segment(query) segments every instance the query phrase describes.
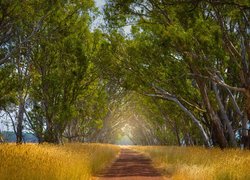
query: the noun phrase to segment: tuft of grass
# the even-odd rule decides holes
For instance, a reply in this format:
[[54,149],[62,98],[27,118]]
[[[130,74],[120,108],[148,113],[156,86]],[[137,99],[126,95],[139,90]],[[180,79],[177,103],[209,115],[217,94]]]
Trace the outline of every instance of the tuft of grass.
[[207,149],[200,147],[173,147],[155,146],[151,146],[145,147],[139,146],[134,148],[144,153],[151,157],[155,166],[161,170],[164,175],[173,179],[200,180],[208,180],[212,179],[225,180],[235,179],[242,180],[250,179],[249,169],[250,167],[250,151],[244,151],[237,149],[227,149],[223,150],[216,148],[211,149]]
[[0,180],[15,180],[17,179],[22,180],[45,180],[85,180],[90,179],[96,173],[112,162],[117,155],[119,151],[119,147],[114,145],[94,144],[85,144],[75,143],[77,144],[56,145],[42,144],[44,145],[32,144],[19,145],[11,144],[0,144]]

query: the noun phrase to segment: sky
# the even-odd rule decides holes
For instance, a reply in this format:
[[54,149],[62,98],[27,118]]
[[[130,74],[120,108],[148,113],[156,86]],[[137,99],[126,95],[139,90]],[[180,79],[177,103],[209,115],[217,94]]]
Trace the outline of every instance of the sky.
[[[97,28],[102,24],[104,23],[103,16],[99,16],[99,17],[95,19],[92,25],[92,29],[91,27],[92,30]],[[96,7],[98,7],[100,12],[102,12],[105,4],[105,0],[94,0],[96,5]]]
[[[106,5],[105,0],[94,0],[96,4],[96,5],[99,9],[101,11],[102,13],[102,9],[103,10],[105,3]],[[103,18],[101,17],[100,17],[96,19],[93,25],[94,28],[96,28],[103,22]],[[126,35],[130,34],[131,26],[129,25],[127,26],[126,26],[123,28]]]
[[105,0],[95,0],[96,4],[96,6],[100,9],[104,6],[105,2]]

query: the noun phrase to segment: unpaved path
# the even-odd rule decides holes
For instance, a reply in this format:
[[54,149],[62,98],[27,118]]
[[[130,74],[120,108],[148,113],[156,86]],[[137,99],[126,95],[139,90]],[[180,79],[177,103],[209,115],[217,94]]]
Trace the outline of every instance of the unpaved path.
[[161,175],[152,165],[152,163],[150,159],[143,155],[137,152],[127,148],[122,148],[119,156],[115,162],[105,171],[101,174],[100,174],[98,179],[101,180],[152,180],[162,180],[164,179]]

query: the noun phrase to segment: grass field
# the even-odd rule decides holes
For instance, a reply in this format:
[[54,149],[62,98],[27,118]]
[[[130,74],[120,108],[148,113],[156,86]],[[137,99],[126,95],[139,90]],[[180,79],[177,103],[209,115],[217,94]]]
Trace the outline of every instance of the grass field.
[[50,145],[46,144],[42,145],[32,144],[19,145],[11,144],[0,144],[0,180],[18,180],[60,180],[72,180],[84,180],[91,179],[92,175],[93,175],[111,163],[119,152],[119,146],[96,144],[82,144],[67,144],[63,146]]
[[133,147],[137,150],[143,152],[151,157],[156,167],[160,169],[165,176],[172,177],[172,179],[184,179],[191,180],[195,179],[200,180],[204,179],[205,180],[215,179],[224,180],[236,179],[243,180],[250,180],[250,151],[244,151],[237,149],[230,149],[224,150],[216,149],[207,149],[200,147],[155,147],[152,146],[146,147]]
[[[99,144],[84,144],[76,143],[74,144],[66,144],[62,146],[45,144],[41,145],[35,144],[16,145],[14,144],[0,144],[0,180],[45,180],[86,180],[90,179],[98,172],[110,164],[118,154],[120,149],[118,146]],[[207,149],[200,147],[174,147],[152,146],[131,146],[131,148],[144,153],[152,159],[155,166],[161,170],[162,174],[173,179],[185,179],[189,180],[194,179],[201,180],[220,179],[218,180],[239,179],[246,180],[250,179],[249,169],[250,167],[250,151],[244,151],[237,149],[232,149],[222,150],[214,148],[215,149]]]

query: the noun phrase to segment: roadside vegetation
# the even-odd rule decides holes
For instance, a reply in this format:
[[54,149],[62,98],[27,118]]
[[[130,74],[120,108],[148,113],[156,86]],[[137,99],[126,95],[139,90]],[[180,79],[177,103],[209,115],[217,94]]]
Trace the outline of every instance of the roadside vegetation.
[[164,176],[170,177],[175,180],[176,179],[184,179],[189,180],[200,179],[198,180],[207,179],[205,180],[216,179],[222,180],[231,179],[238,179],[243,180],[250,179],[249,169],[250,155],[250,151],[244,151],[237,149],[230,149],[222,150],[218,148],[207,149],[200,147],[169,147],[151,146],[145,147],[139,146],[133,148],[148,155],[149,155],[153,162],[156,167],[159,168]]
[[90,179],[96,173],[101,170],[106,166],[111,163],[118,153],[120,147],[112,145],[92,144],[84,144],[76,143],[74,144],[58,145],[40,144],[42,145],[32,144],[17,145],[13,144],[0,144],[0,180],[12,180],[16,179],[23,180],[27,180],[31,179],[36,180],[51,180],[49,179],[58,180],[63,180],[65,179],[69,180],[73,179],[84,180]]

